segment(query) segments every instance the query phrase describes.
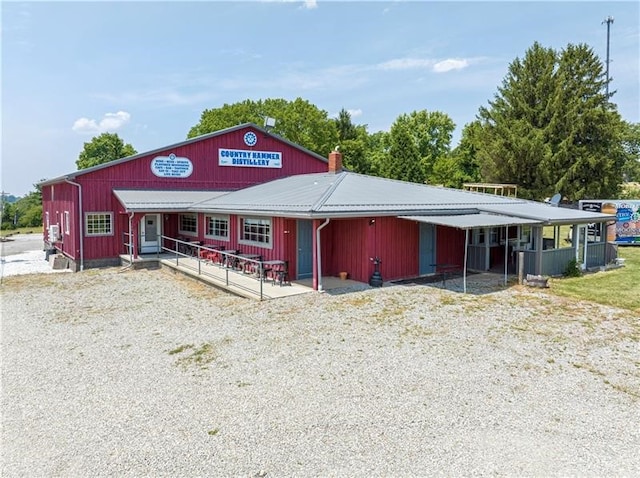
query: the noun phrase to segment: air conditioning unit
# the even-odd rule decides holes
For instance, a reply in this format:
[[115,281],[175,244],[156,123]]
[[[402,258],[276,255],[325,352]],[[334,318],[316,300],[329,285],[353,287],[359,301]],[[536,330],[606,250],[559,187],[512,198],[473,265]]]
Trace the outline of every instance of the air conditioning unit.
[[56,225],[50,225],[49,228],[48,236],[49,242],[59,241],[60,239],[60,229],[59,225],[55,224]]

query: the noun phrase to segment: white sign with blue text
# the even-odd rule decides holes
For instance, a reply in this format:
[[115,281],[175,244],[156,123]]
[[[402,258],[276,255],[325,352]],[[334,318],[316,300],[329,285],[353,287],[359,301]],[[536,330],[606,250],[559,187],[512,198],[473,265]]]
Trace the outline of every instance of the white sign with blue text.
[[248,150],[225,149],[219,148],[219,166],[226,166],[248,167],[267,168],[282,168],[282,152],[271,152]]
[[151,169],[154,174],[159,177],[182,178],[187,178],[192,174],[193,170],[192,162],[187,157],[178,157],[172,153],[168,156],[156,156],[151,162]]

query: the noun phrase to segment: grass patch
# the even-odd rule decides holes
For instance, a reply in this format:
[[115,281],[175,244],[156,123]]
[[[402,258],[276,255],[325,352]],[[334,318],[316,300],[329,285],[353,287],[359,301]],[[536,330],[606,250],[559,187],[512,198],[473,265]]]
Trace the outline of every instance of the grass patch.
[[618,255],[625,259],[625,266],[618,269],[595,273],[587,274],[581,277],[551,279],[551,286],[549,292],[562,296],[591,301],[605,305],[619,307],[640,313],[640,296],[637,285],[640,274],[640,247],[634,246],[620,247],[618,249]]
[[36,226],[32,227],[28,227],[18,228],[10,230],[0,230],[0,237],[9,237],[14,235],[25,234],[43,234],[43,226]]
[[168,351],[169,355],[181,355],[176,361],[177,365],[185,367],[192,366],[197,366],[201,368],[206,368],[207,365],[216,359],[218,355],[217,351],[211,343],[202,343],[199,347],[189,344],[182,345],[172,350]]

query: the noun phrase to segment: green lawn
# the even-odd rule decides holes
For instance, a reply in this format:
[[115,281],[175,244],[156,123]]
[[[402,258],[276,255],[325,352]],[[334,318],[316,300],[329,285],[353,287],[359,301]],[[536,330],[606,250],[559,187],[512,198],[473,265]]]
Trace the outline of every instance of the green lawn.
[[640,313],[640,246],[618,246],[618,256],[625,259],[625,265],[621,268],[604,272],[590,273],[578,278],[561,278],[551,279],[549,290],[553,293],[564,296],[593,301],[606,305],[612,305]]
[[19,228],[11,230],[4,230],[0,231],[0,236],[7,237],[18,234],[26,234],[33,233],[42,234],[43,230],[43,226],[34,226],[36,227]]

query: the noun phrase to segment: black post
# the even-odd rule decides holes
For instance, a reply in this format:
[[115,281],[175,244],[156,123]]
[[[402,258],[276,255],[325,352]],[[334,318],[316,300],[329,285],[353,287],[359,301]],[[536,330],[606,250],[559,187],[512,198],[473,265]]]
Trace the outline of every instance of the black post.
[[383,280],[379,269],[379,265],[382,261],[379,257],[371,258],[374,264],[374,271],[372,275],[369,280],[369,284],[373,287],[381,287],[383,284]]

